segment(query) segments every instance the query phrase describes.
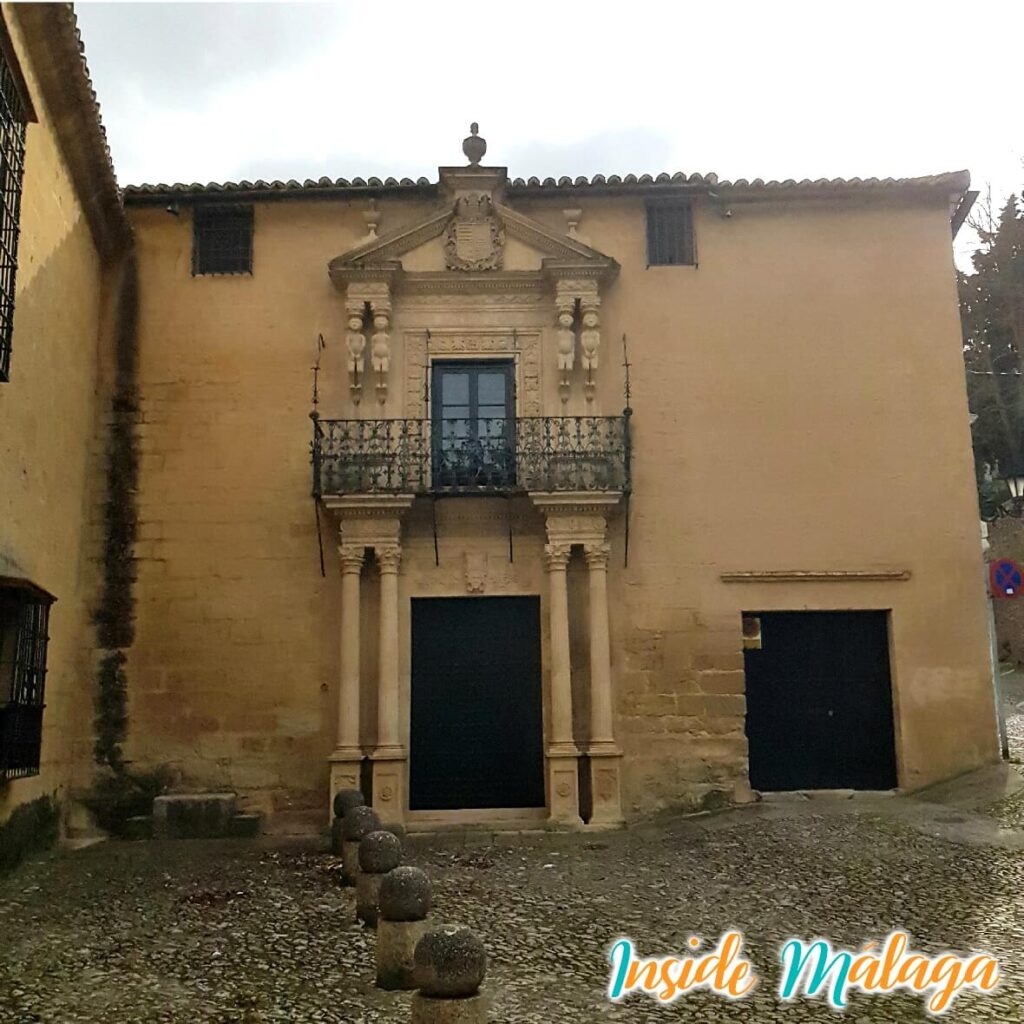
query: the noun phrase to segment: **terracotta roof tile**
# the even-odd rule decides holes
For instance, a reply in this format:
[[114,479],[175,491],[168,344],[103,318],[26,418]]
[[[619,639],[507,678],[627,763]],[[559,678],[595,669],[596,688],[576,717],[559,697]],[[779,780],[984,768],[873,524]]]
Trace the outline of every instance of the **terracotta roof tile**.
[[58,124],[58,136],[70,164],[73,178],[98,245],[102,251],[113,252],[124,246],[130,237],[130,228],[124,215],[100,107],[92,84],[73,4],[12,4],[11,12],[18,23],[35,69],[44,98]]
[[[716,174],[676,173],[643,174],[578,176],[513,178],[508,183],[509,194],[522,196],[594,190],[599,192],[620,191],[692,190],[737,193],[777,193],[808,194],[905,190],[941,191],[959,195],[969,187],[970,177],[967,170],[919,177],[779,180],[752,179],[720,180]],[[125,204],[155,202],[222,194],[255,199],[272,197],[274,193],[294,193],[296,198],[326,194],[366,192],[399,194],[404,191],[435,192],[438,184],[423,177],[350,179],[322,177],[318,180],[250,181],[201,184],[145,184],[124,188]]]

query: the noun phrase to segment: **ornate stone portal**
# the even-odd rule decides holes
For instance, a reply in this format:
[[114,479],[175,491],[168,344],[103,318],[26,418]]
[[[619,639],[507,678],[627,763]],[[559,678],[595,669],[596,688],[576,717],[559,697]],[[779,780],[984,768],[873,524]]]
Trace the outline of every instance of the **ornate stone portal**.
[[[429,385],[432,359],[508,360],[515,366],[516,416],[563,416],[574,386],[581,386],[588,414],[594,412],[600,363],[600,292],[618,273],[615,261],[587,245],[577,233],[581,210],[568,210],[565,234],[518,213],[505,203],[506,169],[479,166],[487,147],[475,127],[465,146],[470,166],[439,168],[440,205],[422,219],[378,234],[381,215],[373,203],[366,216],[369,232],[359,245],[329,263],[330,278],[344,297],[345,343],[352,413],[358,414],[368,393],[405,422],[430,419]],[[589,764],[593,824],[609,826],[621,823],[619,750],[615,743],[608,617],[606,520],[620,498],[619,494],[531,494],[546,521],[545,562],[548,582],[550,695],[545,741],[548,819],[561,826],[581,825],[578,773],[581,753]],[[400,702],[398,641],[403,611],[399,601],[402,521],[413,495],[379,496],[368,494],[323,499],[339,521],[342,581],[341,640],[337,748],[331,760],[331,791],[358,785],[360,764],[365,754],[373,766],[373,805],[385,820],[400,820],[406,812],[406,754],[402,738],[410,710]],[[567,570],[574,548],[583,547],[589,582],[591,709],[588,741],[581,752],[573,738]],[[359,617],[361,576],[367,549],[373,549],[379,580],[377,745],[365,751],[359,737],[360,657]],[[462,562],[466,594],[484,594],[488,576],[487,557],[467,549]],[[554,408],[545,399],[544,378],[558,382]],[[396,371],[401,386],[389,387]]]

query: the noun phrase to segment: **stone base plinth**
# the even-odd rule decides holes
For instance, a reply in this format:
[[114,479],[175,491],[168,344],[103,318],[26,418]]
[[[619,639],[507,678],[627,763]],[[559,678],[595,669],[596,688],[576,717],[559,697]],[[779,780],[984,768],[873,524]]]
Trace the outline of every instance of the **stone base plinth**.
[[342,884],[348,886],[355,886],[360,873],[358,861],[359,842],[346,840],[341,843],[342,871]]
[[430,997],[416,991],[412,999],[412,1009],[411,1018],[412,1024],[487,1024],[487,999],[482,993],[461,999],[449,999]]
[[361,790],[361,780],[362,752],[347,750],[337,751],[330,757],[330,780],[328,810],[328,821],[333,820],[333,803],[335,795],[342,790]]
[[610,746],[606,748],[590,748],[588,761],[592,807],[589,825],[612,828],[621,827],[624,822],[621,797],[621,772],[622,754],[617,748]]
[[153,833],[156,839],[179,839],[222,838],[230,835],[231,822],[236,813],[236,795],[232,793],[198,793],[157,796],[153,802]]
[[376,927],[378,920],[378,907],[381,882],[384,876],[380,874],[373,874],[361,871],[356,880],[356,920],[371,927]]
[[377,924],[376,961],[376,985],[384,990],[411,990],[417,987],[414,975],[414,953],[416,944],[426,931],[429,924],[428,920],[397,922],[379,918]]
[[548,821],[551,825],[576,827],[583,826],[580,811],[578,776],[578,755],[574,753],[560,753],[549,753],[546,759],[547,785],[549,816]]
[[382,823],[401,823],[405,818],[406,758],[405,753],[400,747],[395,749],[379,750],[372,755],[373,791],[372,805]]

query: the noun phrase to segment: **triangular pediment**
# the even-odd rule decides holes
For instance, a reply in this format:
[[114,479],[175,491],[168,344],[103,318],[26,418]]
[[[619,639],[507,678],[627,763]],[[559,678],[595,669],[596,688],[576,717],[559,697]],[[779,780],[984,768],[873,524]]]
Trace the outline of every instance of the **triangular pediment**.
[[542,271],[557,266],[560,272],[572,267],[589,276],[613,277],[618,268],[614,259],[567,233],[561,233],[485,195],[463,195],[434,209],[429,215],[367,239],[329,262],[329,273],[339,288],[354,276],[360,277],[377,269],[404,275],[448,272],[456,276],[471,272],[475,276],[497,271]]

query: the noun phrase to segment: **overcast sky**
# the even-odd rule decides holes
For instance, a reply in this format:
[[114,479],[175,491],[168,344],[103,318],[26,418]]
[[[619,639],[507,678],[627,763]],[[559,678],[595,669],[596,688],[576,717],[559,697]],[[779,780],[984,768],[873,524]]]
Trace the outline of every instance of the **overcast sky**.
[[[363,0],[359,3],[255,4],[76,4],[87,56],[121,184],[279,178],[436,175],[437,165],[463,163],[460,145],[474,119],[490,144],[484,163],[507,165],[512,176],[711,170],[723,177],[913,176],[967,167],[982,190],[990,183],[997,202],[1024,185],[1020,74],[1021,4],[1002,0],[866,2],[646,2],[444,3]],[[957,246],[962,259],[972,243],[966,234]]]

